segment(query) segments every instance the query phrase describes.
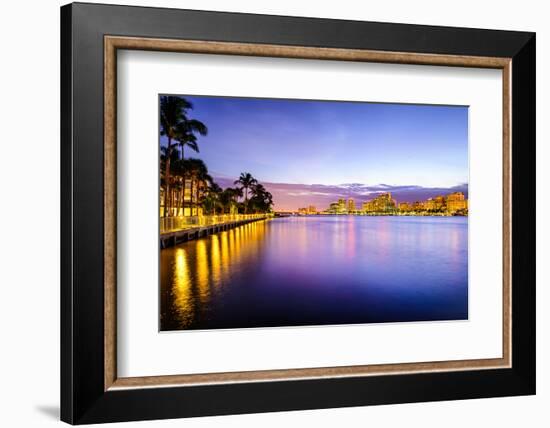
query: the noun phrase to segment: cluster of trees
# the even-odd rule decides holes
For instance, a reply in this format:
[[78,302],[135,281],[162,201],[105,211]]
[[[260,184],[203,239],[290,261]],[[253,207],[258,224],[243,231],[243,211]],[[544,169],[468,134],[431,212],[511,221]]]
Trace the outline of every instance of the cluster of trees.
[[265,213],[270,212],[273,204],[273,199],[271,193],[249,173],[241,173],[240,178],[233,183],[237,186],[222,189],[215,183],[211,183],[204,197],[202,204],[205,214],[238,213]]
[[188,214],[197,215],[201,212],[208,215],[230,213],[264,213],[270,211],[273,204],[272,195],[249,173],[242,173],[234,183],[237,187],[222,189],[209,174],[205,164],[201,159],[183,157],[186,146],[195,152],[199,152],[198,139],[199,135],[206,136],[208,132],[207,126],[198,120],[189,118],[188,113],[193,107],[192,103],[182,97],[170,96],[162,96],[160,100],[160,114],[161,136],[167,136],[167,146],[161,146],[161,188],[163,195],[165,217]]

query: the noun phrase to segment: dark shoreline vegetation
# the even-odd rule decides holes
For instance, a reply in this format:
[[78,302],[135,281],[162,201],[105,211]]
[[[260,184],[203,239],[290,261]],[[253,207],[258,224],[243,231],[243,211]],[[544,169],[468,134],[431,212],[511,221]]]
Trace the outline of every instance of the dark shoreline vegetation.
[[160,96],[160,135],[168,138],[167,146],[160,146],[160,217],[172,217],[229,214],[259,214],[272,212],[273,198],[263,185],[248,172],[244,172],[234,181],[235,187],[221,188],[209,174],[207,166],[201,159],[184,157],[185,146],[197,153],[199,152],[198,137],[207,135],[209,129],[203,122],[189,117],[189,111],[193,109],[192,103],[180,96]]

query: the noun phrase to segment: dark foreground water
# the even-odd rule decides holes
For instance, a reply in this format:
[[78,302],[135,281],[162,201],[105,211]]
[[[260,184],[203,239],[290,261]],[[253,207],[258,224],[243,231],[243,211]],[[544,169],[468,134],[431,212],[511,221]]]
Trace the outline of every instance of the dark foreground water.
[[161,330],[261,327],[467,319],[468,313],[468,296],[467,217],[388,217],[316,216],[312,217],[282,218],[254,223],[161,251],[160,259],[161,279]]

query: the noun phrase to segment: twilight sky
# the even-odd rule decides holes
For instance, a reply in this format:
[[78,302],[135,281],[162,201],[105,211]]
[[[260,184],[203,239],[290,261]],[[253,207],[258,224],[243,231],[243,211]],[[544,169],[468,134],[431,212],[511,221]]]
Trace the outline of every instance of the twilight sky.
[[194,153],[187,149],[185,156],[203,159],[211,174],[222,187],[231,186],[241,172],[250,172],[274,195],[275,210],[295,210],[300,207],[314,204],[320,211],[340,197],[354,197],[358,203],[373,198],[378,193],[389,190],[399,202],[417,200],[457,190],[467,193],[468,171],[468,108],[461,106],[439,106],[269,99],[184,96],[195,106],[187,116],[203,121],[208,127],[208,136],[198,138],[200,153]]

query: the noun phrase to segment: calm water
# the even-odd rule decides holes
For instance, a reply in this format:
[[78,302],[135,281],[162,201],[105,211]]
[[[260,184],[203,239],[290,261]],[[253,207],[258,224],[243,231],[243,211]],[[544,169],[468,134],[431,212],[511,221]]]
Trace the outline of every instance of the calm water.
[[467,217],[384,217],[316,216],[283,218],[254,223],[161,251],[161,330],[259,327],[466,319],[468,315],[468,298]]

